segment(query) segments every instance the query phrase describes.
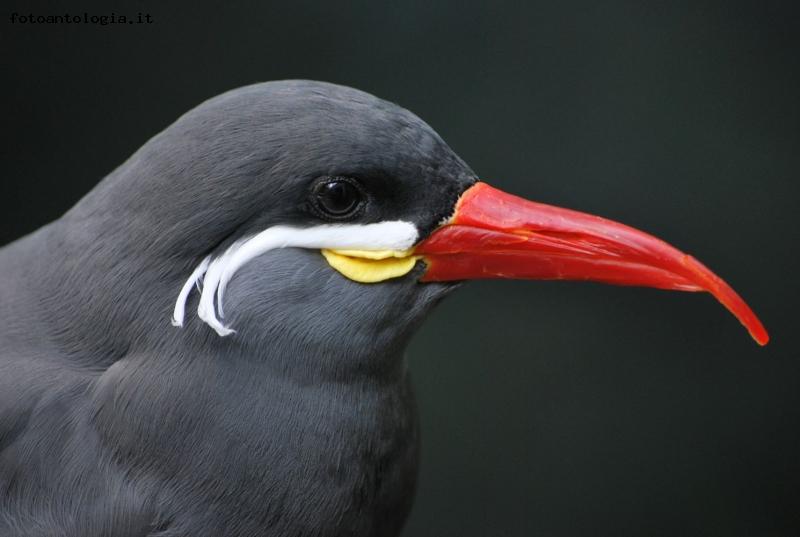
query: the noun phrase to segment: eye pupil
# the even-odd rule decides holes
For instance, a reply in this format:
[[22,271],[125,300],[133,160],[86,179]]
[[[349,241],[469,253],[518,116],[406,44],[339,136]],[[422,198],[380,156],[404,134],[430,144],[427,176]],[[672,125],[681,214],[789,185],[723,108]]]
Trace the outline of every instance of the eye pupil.
[[332,216],[336,216],[340,217],[352,212],[357,208],[361,199],[361,194],[359,190],[356,186],[345,180],[333,180],[320,184],[316,190],[316,196],[320,209]]

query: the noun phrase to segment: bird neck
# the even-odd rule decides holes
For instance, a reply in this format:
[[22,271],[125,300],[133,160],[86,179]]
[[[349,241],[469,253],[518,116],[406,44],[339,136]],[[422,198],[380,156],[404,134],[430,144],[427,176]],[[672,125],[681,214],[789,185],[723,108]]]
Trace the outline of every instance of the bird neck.
[[152,329],[158,324],[168,324],[174,295],[194,260],[187,257],[185,261],[161,254],[131,240],[118,240],[120,233],[111,222],[106,227],[99,216],[80,218],[70,215],[39,230],[39,238],[29,255],[32,262],[27,279],[48,334],[66,354],[91,367],[106,367],[124,355],[137,345],[156,346],[159,332]]

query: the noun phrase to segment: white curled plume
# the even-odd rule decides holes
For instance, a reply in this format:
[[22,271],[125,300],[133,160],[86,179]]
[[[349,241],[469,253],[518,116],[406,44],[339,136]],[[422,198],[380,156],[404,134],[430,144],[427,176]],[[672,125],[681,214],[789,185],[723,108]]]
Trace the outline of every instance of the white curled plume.
[[236,332],[223,325],[217,316],[224,317],[223,308],[224,293],[230,280],[241,267],[254,258],[273,249],[291,247],[318,249],[397,250],[409,250],[418,239],[418,231],[412,223],[401,221],[388,221],[371,224],[337,224],[321,225],[308,228],[298,228],[286,226],[273,226],[251,237],[236,241],[223,253],[214,259],[209,255],[197,266],[183,286],[176,301],[172,321],[173,326],[183,326],[186,303],[193,287],[197,286],[201,294],[197,312],[199,317],[222,337]]

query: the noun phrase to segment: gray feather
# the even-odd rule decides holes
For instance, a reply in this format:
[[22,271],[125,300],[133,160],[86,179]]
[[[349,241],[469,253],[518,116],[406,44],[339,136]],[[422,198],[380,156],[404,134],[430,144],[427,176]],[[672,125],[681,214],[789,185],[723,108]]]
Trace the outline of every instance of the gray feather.
[[[223,339],[192,315],[182,330],[169,325],[172,304],[184,281],[200,260],[242,237],[277,224],[304,226],[318,223],[305,205],[308,182],[321,175],[356,175],[381,194],[363,215],[363,223],[404,218],[427,234],[451,209],[460,192],[476,180],[472,172],[423,121],[402,108],[349,88],[308,81],[285,81],[248,86],[208,100],[149,141],[60,219],[0,250],[0,523],[0,536],[272,536],[397,535],[408,512],[416,478],[418,450],[417,419],[403,352],[410,336],[429,310],[454,286],[417,283],[419,268],[402,278],[374,285],[355,284],[330,269],[318,251],[291,248],[271,251],[250,262],[231,280],[226,298],[226,317],[237,327],[237,335]],[[187,309],[198,306],[194,293]]]

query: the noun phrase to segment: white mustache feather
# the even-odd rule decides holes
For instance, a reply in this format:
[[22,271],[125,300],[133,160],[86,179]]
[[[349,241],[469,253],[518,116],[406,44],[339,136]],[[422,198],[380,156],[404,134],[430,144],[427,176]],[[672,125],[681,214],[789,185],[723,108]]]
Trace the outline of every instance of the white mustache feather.
[[193,287],[197,286],[201,293],[197,315],[221,336],[226,336],[236,332],[221,322],[217,316],[224,317],[223,300],[227,285],[239,269],[254,258],[273,249],[291,247],[316,249],[397,250],[409,250],[418,239],[418,229],[411,223],[403,221],[388,221],[371,224],[328,224],[305,228],[298,228],[286,226],[274,226],[255,235],[235,242],[223,253],[215,258],[209,255],[196,267],[183,286],[178,296],[173,313],[172,326],[182,327],[184,322],[186,303]]

